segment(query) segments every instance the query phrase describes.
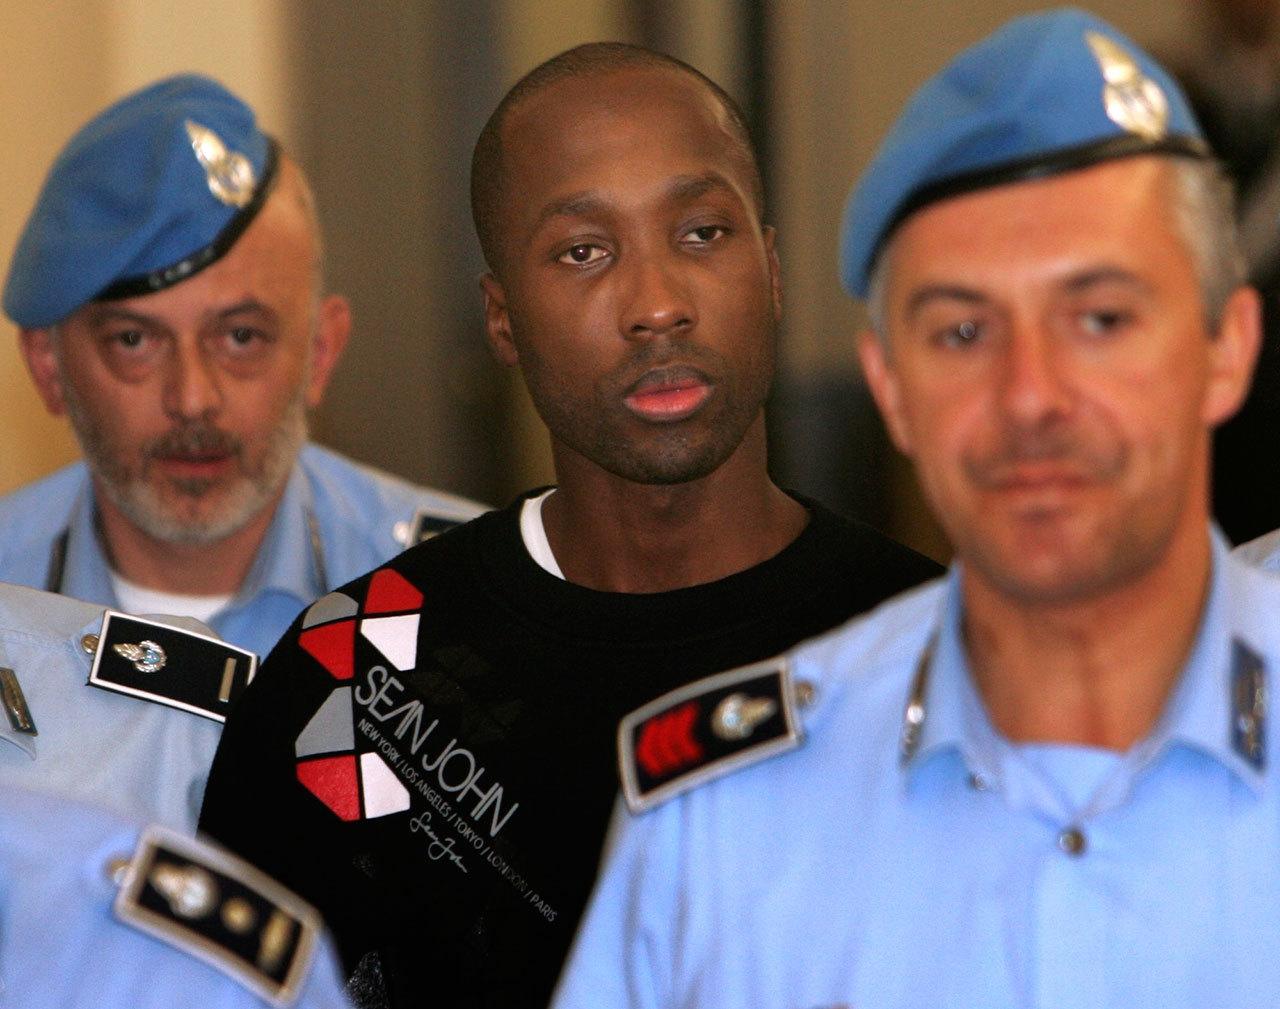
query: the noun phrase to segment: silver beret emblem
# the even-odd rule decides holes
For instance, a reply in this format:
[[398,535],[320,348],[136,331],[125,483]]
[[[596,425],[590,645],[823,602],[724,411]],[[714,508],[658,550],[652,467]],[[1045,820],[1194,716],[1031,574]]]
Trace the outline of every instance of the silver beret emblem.
[[195,155],[205,172],[209,188],[214,197],[224,204],[238,208],[246,206],[253,197],[256,186],[255,174],[251,163],[245,155],[228,149],[222,139],[212,130],[190,120],[185,120],[185,127]]
[[1098,32],[1086,32],[1085,38],[1097,61],[1104,79],[1103,102],[1107,116],[1122,129],[1151,141],[1159,140],[1166,136],[1169,110],[1167,98],[1158,84],[1143,73],[1131,55],[1112,39]]

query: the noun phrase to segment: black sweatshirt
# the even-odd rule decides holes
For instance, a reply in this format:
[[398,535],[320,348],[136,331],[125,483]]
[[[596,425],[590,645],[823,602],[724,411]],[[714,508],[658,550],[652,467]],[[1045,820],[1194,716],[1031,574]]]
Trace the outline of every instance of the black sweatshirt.
[[942,571],[939,566],[866,526],[851,523],[806,500],[811,521],[793,544],[760,565],[712,583],[656,594],[603,593],[566,582],[539,568],[525,549],[518,526],[523,499],[415,547],[315,604],[285,634],[229,717],[211,772],[200,827],[319,906],[336,937],[358,1006],[546,1006],[592,886],[618,784],[614,738],[620,716],[691,680],[775,655]]

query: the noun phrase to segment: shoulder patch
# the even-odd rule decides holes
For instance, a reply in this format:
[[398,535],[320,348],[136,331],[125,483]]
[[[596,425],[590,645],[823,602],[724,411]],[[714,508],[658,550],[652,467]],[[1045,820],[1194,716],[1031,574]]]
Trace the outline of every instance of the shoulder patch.
[[418,509],[408,522],[397,522],[394,529],[395,538],[407,548],[426,541],[455,526],[461,524],[461,520],[443,517],[425,509]]
[[92,635],[85,637],[85,646],[94,656],[88,683],[103,689],[144,699],[223,722],[231,705],[256,674],[258,655],[210,636],[109,610],[104,613],[101,629],[94,642]]
[[640,813],[699,785],[776,754],[797,748],[804,739],[797,712],[799,700],[785,656],[708,677],[672,691],[624,717],[619,726],[617,741],[622,792],[632,813]]
[[293,1005],[308,971],[321,929],[319,914],[301,899],[253,867],[217,847],[156,825],[142,832],[113,907],[119,920],[213,966],[278,1008]]

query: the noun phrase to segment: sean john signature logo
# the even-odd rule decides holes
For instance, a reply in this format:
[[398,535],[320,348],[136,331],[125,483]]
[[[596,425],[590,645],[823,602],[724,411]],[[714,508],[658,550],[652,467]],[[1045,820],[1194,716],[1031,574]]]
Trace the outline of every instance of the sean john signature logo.
[[428,858],[435,862],[447,857],[464,873],[468,871],[460,855],[453,852],[455,840],[452,836],[442,840],[438,834],[431,828],[432,815],[430,811],[424,811],[410,821],[410,828],[413,833],[425,832],[430,841],[427,851]]

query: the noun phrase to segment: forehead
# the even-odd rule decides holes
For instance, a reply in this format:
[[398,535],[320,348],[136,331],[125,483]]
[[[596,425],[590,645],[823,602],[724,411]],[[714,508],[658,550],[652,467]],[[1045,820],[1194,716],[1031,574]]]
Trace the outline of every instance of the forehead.
[[1039,180],[1018,182],[950,198],[920,210],[901,225],[885,252],[890,294],[918,282],[954,281],[1015,291],[1025,284],[1051,281],[1100,260],[1140,272],[1190,274],[1193,263],[1175,215],[1175,185],[1166,159],[1134,156]]
[[233,304],[254,301],[281,312],[290,312],[305,294],[309,305],[315,262],[314,235],[296,185],[285,175],[245,232],[224,256],[189,278],[161,291],[129,298],[89,303],[73,314],[70,319],[91,322],[120,313],[161,319],[174,325],[181,325],[190,317],[218,313]]
[[751,188],[746,152],[732,130],[727,110],[709,89],[687,73],[665,68],[631,68],[558,81],[516,105],[503,128],[504,215],[512,223],[534,219],[546,202],[576,191],[603,190],[624,194],[638,191],[653,181],[675,175],[721,174],[748,201]]

